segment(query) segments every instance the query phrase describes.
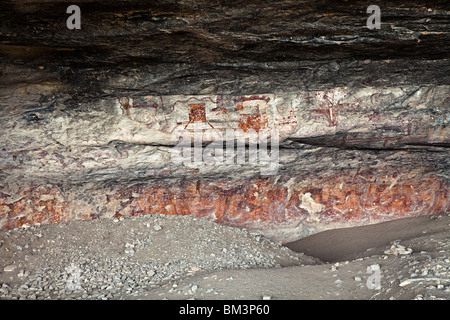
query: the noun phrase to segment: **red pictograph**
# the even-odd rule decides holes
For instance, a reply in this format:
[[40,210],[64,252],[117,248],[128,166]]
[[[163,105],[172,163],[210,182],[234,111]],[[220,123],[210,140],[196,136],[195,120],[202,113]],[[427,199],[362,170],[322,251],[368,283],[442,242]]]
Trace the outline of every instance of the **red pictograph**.
[[193,104],[189,104],[189,120],[185,127],[185,130],[191,122],[205,122],[214,129],[214,128],[209,122],[206,117],[206,111],[205,104],[203,103],[197,103]]

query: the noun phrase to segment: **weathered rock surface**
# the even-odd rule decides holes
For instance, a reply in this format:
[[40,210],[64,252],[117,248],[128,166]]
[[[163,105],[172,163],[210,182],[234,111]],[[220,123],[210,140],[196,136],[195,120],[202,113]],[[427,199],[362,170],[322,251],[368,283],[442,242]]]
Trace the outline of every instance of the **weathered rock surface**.
[[[0,5],[2,23],[0,97],[0,228],[12,228],[28,223],[49,223],[69,220],[155,213],[193,215],[230,225],[256,229],[279,241],[291,241],[318,231],[342,226],[361,225],[410,216],[446,212],[449,208],[449,142],[450,101],[448,3],[437,0],[428,6],[411,1],[387,3],[382,8],[382,29],[370,30],[365,27],[367,3],[359,2],[331,5],[323,1],[288,1],[209,4],[198,1],[160,2],[79,2],[82,12],[82,30],[68,30],[65,25],[67,3],[53,1],[3,1]],[[200,158],[175,160],[181,141],[188,152],[201,149]],[[242,140],[229,136],[229,132],[247,134],[246,155],[240,163],[237,150]],[[251,141],[258,143],[261,153],[266,133],[268,157],[251,159]],[[232,154],[223,158],[211,157],[212,146]]]

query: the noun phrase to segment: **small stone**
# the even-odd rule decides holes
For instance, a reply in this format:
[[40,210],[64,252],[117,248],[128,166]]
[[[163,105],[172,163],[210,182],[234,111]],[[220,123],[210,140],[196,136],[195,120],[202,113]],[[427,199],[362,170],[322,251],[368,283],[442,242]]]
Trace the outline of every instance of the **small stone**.
[[156,231],[158,231],[162,230],[162,227],[161,226],[157,224],[158,225],[155,225],[153,229]]
[[356,276],[355,275],[354,280],[358,282],[362,281],[362,278],[360,276]]
[[262,300],[271,300],[271,296],[264,296],[263,295]]
[[385,254],[396,255],[408,255],[412,253],[412,249],[411,248],[407,248],[404,246],[398,243],[398,241],[393,241],[395,242],[391,245],[390,249],[384,251]]
[[198,287],[197,285],[193,285],[191,288],[191,291],[194,293],[197,291]]
[[11,272],[15,270],[16,268],[16,266],[14,265],[9,265],[5,267],[4,268],[4,272]]
[[368,267],[373,271],[380,270],[380,265],[378,264],[373,264],[370,266]]

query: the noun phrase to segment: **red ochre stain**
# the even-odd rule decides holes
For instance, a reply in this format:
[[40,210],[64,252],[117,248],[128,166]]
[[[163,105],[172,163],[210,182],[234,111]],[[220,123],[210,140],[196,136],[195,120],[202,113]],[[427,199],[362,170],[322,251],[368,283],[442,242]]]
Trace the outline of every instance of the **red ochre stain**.
[[65,221],[67,217],[67,205],[58,188],[47,186],[40,186],[36,188],[31,186],[26,188],[21,189],[20,196],[18,200],[11,203],[6,194],[2,193],[0,200],[0,222],[5,221],[2,229],[9,229],[21,226],[25,224],[46,223],[53,223]]
[[189,104],[190,111],[189,112],[189,122],[202,121],[206,121],[206,117],[205,104],[203,103],[200,103],[196,104]]
[[[303,180],[294,178],[294,182],[287,183],[293,177],[281,176],[275,181],[273,177],[257,178],[240,181],[223,179],[213,180],[185,180],[170,184],[155,184],[139,185],[127,188],[118,186],[111,190],[100,205],[114,211],[108,212],[108,216],[132,216],[146,214],[192,215],[209,219],[219,223],[240,227],[275,228],[279,225],[302,221],[325,226],[336,222],[353,225],[386,221],[406,217],[447,212],[449,208],[448,198],[449,192],[448,183],[436,176],[430,176],[419,179],[403,179],[401,174],[394,178],[392,174],[384,177],[367,175],[347,174],[331,177],[312,177],[305,186]],[[71,219],[91,219],[103,216],[100,214],[68,215],[71,205],[65,198],[77,198],[73,195],[64,197],[57,187],[42,186],[37,188],[22,188],[20,192],[21,198],[13,203],[5,192],[0,193],[0,220],[3,229],[10,229],[24,224],[61,222]],[[302,202],[306,195],[319,205],[320,212],[309,212],[307,204]],[[97,212],[99,203],[94,206],[92,201],[86,201],[86,205],[93,208],[85,208],[85,212]]]
[[130,109],[135,108],[152,108],[158,111],[159,105],[156,103],[149,104],[145,102],[139,103],[130,103],[130,99],[127,97],[118,97],[116,98],[119,103],[121,111],[122,111],[122,115],[126,115],[130,116]]
[[251,114],[244,114],[240,115],[240,121],[238,124],[238,128],[244,130],[242,131],[246,132],[251,129],[256,130],[254,131],[258,132],[262,129],[267,127],[268,120],[265,116],[258,113],[255,113]]
[[122,112],[122,115],[129,115],[130,113],[130,111],[129,111],[132,107],[132,106],[128,97],[118,97],[117,99],[120,105],[120,108]]
[[244,105],[243,102],[250,101],[255,101],[259,100],[260,101],[265,101],[267,104],[270,100],[270,98],[269,97],[252,95],[248,97],[242,96],[238,97],[234,99],[233,100],[233,101],[236,105],[236,110],[242,110],[244,109]]

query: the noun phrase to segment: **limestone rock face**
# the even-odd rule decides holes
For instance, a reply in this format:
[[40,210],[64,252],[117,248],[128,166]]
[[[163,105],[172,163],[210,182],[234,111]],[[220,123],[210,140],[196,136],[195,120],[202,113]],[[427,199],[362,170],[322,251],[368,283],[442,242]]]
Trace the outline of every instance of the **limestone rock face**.
[[382,8],[382,29],[373,31],[366,28],[366,4],[359,2],[332,5],[323,1],[221,3],[213,5],[200,1],[78,2],[82,13],[81,30],[66,29],[66,4],[56,1],[3,1],[0,6],[2,24],[0,98],[0,228],[7,229],[27,224],[155,213],[193,215],[231,225],[255,230],[281,241],[291,241],[325,229],[373,223],[410,216],[441,213],[449,210],[450,81],[449,64],[448,3],[438,1],[425,7],[411,0]]

